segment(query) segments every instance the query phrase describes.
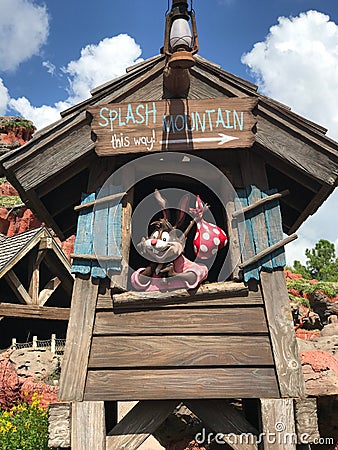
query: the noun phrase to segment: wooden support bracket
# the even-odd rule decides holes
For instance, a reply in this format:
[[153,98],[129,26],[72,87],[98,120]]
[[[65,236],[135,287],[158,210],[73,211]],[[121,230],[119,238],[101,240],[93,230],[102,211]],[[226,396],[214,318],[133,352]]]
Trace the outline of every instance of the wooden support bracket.
[[298,238],[297,233],[296,235],[295,233],[290,236],[282,240],[260,252],[256,255],[239,265],[240,269],[243,269],[256,263],[265,257],[282,247]]
[[164,421],[173,411],[179,403],[177,400],[172,400],[164,401],[155,400],[151,401],[139,401],[134,407],[113,429],[107,436],[106,445],[106,450],[122,450],[120,449],[136,450]]
[[120,193],[114,194],[94,200],[84,204],[79,205],[74,207],[74,211],[80,211],[88,208],[94,206],[102,204],[107,203],[114,200],[121,199],[128,193],[126,192],[122,192]]
[[38,298],[38,305],[42,306],[43,305],[45,304],[56,290],[61,283],[61,281],[58,277],[54,277],[49,281],[41,291]]
[[4,277],[13,291],[19,302],[25,305],[31,305],[33,302],[32,298],[29,294],[16,275],[13,270],[9,270],[5,275]]
[[284,190],[284,191],[265,197],[248,206],[243,208],[243,209],[236,211],[232,214],[232,218],[235,219],[242,215],[246,214],[246,213],[264,205],[274,200],[279,199],[286,196],[290,194],[290,190]]

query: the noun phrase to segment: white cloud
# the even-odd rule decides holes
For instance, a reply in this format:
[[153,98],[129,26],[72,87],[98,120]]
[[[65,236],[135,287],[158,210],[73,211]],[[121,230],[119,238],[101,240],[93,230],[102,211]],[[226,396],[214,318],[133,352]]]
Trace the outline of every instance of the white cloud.
[[338,139],[338,110],[336,104],[336,94],[338,90],[338,25],[331,21],[328,16],[316,11],[309,11],[294,18],[279,17],[277,25],[270,28],[270,32],[265,41],[256,43],[251,51],[242,57],[242,61],[251,69],[262,92],[274,98],[291,106],[296,112],[309,118],[316,122],[329,128],[329,135]]
[[31,0],[1,0],[0,5],[0,71],[8,71],[15,70],[20,63],[27,60],[34,55],[38,54],[41,48],[47,39],[49,31],[49,20],[46,7],[37,5]]
[[[139,61],[142,50],[133,38],[125,34],[122,34],[117,36],[103,39],[98,45],[89,45],[82,49],[80,58],[75,61],[71,61],[62,71],[68,76],[69,84],[69,97],[63,102],[55,103],[53,107],[44,105],[40,107],[33,106],[27,98],[11,99],[10,103],[10,107],[18,112],[23,116],[33,121],[38,129],[42,128],[59,119],[59,113],[64,110],[82,101],[90,96],[90,90],[124,73],[127,67]],[[44,65],[47,69],[53,67],[50,62],[45,62]]]
[[[294,111],[328,128],[328,135],[338,140],[338,114],[337,103],[338,81],[338,25],[330,20],[329,16],[316,11],[309,11],[296,17],[280,17],[277,25],[270,28],[270,32],[264,42],[256,43],[251,51],[243,56],[242,60],[252,71],[261,92],[292,107]],[[315,215],[309,218],[298,231],[299,239],[293,243],[287,246],[287,259],[290,265],[294,259],[305,260],[305,248],[311,248],[321,238],[338,243],[337,225],[338,221],[338,194],[337,189],[318,211]]]
[[8,101],[9,103],[9,96],[7,88],[4,86],[3,81],[0,77],[0,115],[4,115],[7,109]]
[[43,67],[44,67],[48,70],[46,71],[52,75],[55,75],[56,71],[56,66],[49,61],[44,61],[42,63]]

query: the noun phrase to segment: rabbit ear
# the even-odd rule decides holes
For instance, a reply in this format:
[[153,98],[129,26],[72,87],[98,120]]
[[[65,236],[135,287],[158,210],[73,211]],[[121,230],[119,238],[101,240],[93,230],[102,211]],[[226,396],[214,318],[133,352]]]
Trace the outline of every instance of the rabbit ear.
[[162,209],[163,214],[163,218],[169,220],[167,208],[167,201],[165,200],[157,189],[155,189],[154,195],[157,201],[161,207]]
[[176,223],[175,226],[175,228],[179,228],[182,224],[184,220],[187,209],[188,203],[189,205],[190,198],[189,194],[185,194],[182,198],[180,202],[179,210]]

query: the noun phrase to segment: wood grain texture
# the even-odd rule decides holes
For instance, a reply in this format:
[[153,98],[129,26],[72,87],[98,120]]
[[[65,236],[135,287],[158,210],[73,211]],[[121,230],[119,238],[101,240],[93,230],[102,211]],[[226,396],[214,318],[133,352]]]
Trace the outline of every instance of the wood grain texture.
[[295,450],[296,448],[297,439],[295,431],[295,421],[294,414],[293,399],[261,399],[261,408],[262,428],[263,434],[264,449],[281,450]]
[[248,295],[248,289],[244,284],[231,282],[220,282],[218,283],[212,283],[199,286],[197,290],[188,291],[185,289],[179,289],[172,291],[163,292],[159,291],[149,292],[140,292],[132,291],[120,294],[114,295],[113,298],[114,309],[125,309],[139,307],[147,307],[161,305],[180,304],[204,301],[209,300],[232,298],[240,297],[245,299]]
[[91,402],[76,402],[72,403],[72,419],[71,442],[71,446],[72,450],[106,450],[106,439],[105,418],[104,401],[93,401]]
[[[315,443],[320,437],[318,425],[317,404],[317,398],[306,398],[304,399],[295,399],[294,402],[296,425],[296,429],[298,440],[298,444],[307,444]],[[307,435],[306,442],[303,442],[304,438],[304,435]]]
[[[87,109],[93,115],[92,130],[97,135],[96,148],[96,153],[101,156],[136,153],[147,153],[155,151],[178,151],[214,149],[221,140],[219,132],[234,138],[219,145],[219,148],[250,148],[256,140],[252,131],[256,121],[252,111],[257,104],[257,99],[249,97],[227,99],[221,97],[212,99],[194,100],[183,100],[173,99],[164,101],[136,103],[125,103],[102,105]],[[141,137],[149,138],[149,144],[138,142]]]
[[70,310],[69,308],[48,307],[35,305],[20,305],[8,303],[0,303],[0,315],[6,317],[15,317],[35,319],[52,320],[58,320],[65,321],[69,320]]
[[90,279],[78,276],[75,280],[71,307],[71,311],[67,334],[66,344],[62,367],[59,394],[60,401],[82,401],[88,363],[93,327],[98,291],[98,284],[93,284]]
[[119,400],[123,401],[142,400],[184,398],[194,399],[217,398],[253,398],[266,396],[273,397],[279,396],[274,369],[270,368],[217,368],[201,369],[192,369],[148,370],[135,370],[89,371],[84,396],[85,400]]
[[247,296],[244,292],[243,296],[238,295],[238,293],[234,293],[234,296],[227,296],[231,293],[224,293],[221,298],[205,298],[197,296],[187,296],[186,298],[174,297],[165,298],[165,296],[159,298],[153,297],[149,298],[145,297],[142,302],[141,296],[135,300],[135,304],[131,298],[129,302],[114,303],[114,298],[120,294],[109,295],[111,294],[99,295],[97,306],[98,309],[110,309],[114,308],[114,312],[130,311],[156,309],[181,308],[185,307],[196,308],[207,306],[213,307],[220,306],[226,307],[229,306],[245,306],[263,305],[263,300],[260,292],[249,292]]
[[269,338],[264,336],[146,336],[142,337],[136,336],[105,336],[103,337],[94,337],[91,349],[89,363],[89,368],[132,367],[178,367],[201,366],[273,366],[273,361]]
[[219,400],[190,400],[185,402],[186,406],[203,421],[203,423],[217,434],[224,435],[223,440],[235,450],[253,450],[259,448],[255,442],[246,442],[246,441],[235,443],[234,435],[238,436],[242,434],[250,433],[254,436],[258,435],[258,431],[251,425],[239,411],[229,405],[225,401]]
[[304,379],[301,366],[297,344],[294,331],[289,299],[283,270],[276,270],[271,273],[261,272],[261,282],[267,317],[273,350],[279,384],[282,397],[304,397],[305,393]]
[[172,400],[170,401],[144,401],[137,403],[134,407],[114,428],[109,434],[106,441],[107,442],[106,449],[109,450],[122,450],[120,449],[136,450],[164,421],[168,417],[178,404],[177,400]]
[[10,269],[4,276],[5,279],[11,288],[16,297],[19,301],[20,303],[29,305],[33,303],[33,299],[32,298],[26,290],[25,288],[14,272],[14,270]]
[[132,334],[179,334],[183,332],[185,334],[223,334],[232,333],[237,334],[260,333],[267,333],[267,327],[263,308],[258,307],[236,308],[225,308],[166,310],[154,310],[147,312],[131,312],[120,314],[115,314],[112,312],[97,312],[95,321],[94,330],[94,335],[119,334],[127,335]]

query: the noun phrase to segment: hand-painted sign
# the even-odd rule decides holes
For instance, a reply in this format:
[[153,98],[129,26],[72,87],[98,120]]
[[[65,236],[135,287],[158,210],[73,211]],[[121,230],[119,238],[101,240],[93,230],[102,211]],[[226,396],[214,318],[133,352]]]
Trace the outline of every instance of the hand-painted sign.
[[249,97],[243,98],[217,98],[200,100],[173,99],[154,102],[115,104],[103,105],[87,109],[93,115],[92,130],[97,135],[96,152],[99,156],[106,156],[127,153],[145,153],[157,151],[183,151],[222,148],[247,148],[253,145],[255,139],[253,128],[256,123],[256,119],[252,112],[257,103],[257,99]]

